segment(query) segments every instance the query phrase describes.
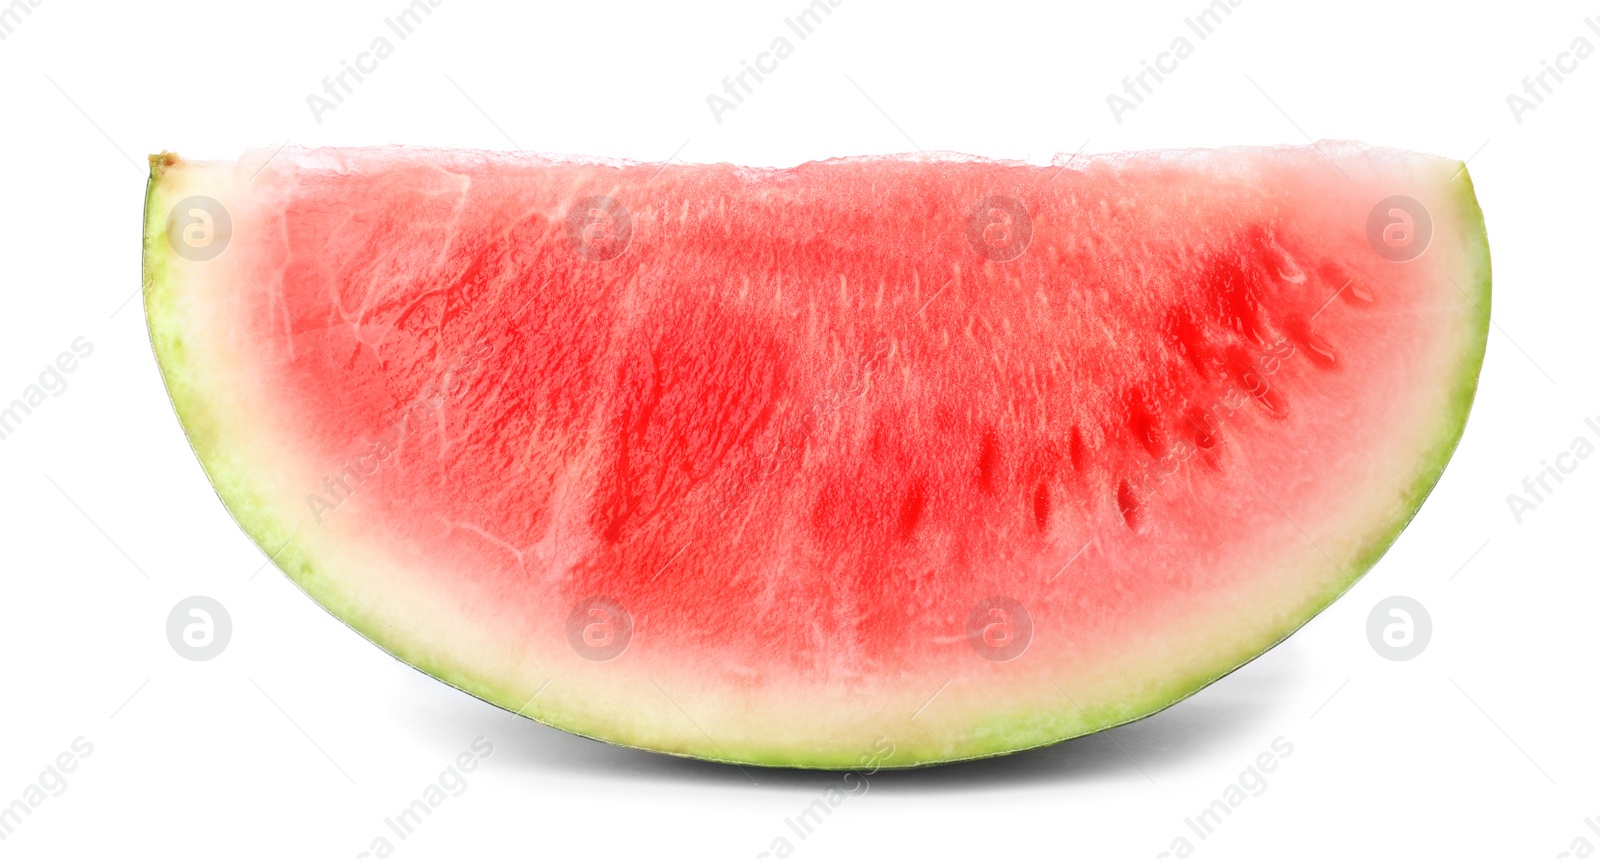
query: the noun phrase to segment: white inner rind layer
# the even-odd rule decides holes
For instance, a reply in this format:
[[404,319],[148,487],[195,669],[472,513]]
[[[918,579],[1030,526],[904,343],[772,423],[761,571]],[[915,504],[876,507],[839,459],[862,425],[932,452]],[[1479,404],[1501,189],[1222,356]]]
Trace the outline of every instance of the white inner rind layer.
[[[1433,342],[1405,357],[1430,384],[1404,393],[1408,401],[1377,449],[1356,452],[1370,463],[1370,479],[1352,482],[1323,517],[1296,519],[1289,510],[1256,522],[1257,537],[1223,563],[1274,573],[1244,578],[1231,590],[1196,595],[1180,615],[1146,619],[1145,633],[1116,647],[1052,662],[974,663],[948,676],[876,677],[843,693],[797,678],[774,677],[737,686],[707,681],[689,653],[670,659],[637,647],[634,656],[600,664],[582,659],[567,645],[564,629],[531,628],[524,617],[498,616],[442,584],[450,579],[363,531],[359,494],[325,523],[317,524],[306,501],[328,470],[285,443],[284,419],[270,402],[275,384],[247,333],[255,285],[238,269],[236,253],[195,262],[173,252],[165,229],[171,205],[195,194],[217,199],[233,214],[235,242],[256,224],[250,165],[154,159],[145,226],[144,298],[153,347],[179,419],[213,486],[241,526],[301,588],[337,617],[398,658],[486,701],[568,731],[619,744],[714,760],[801,767],[910,766],[1005,753],[1070,738],[1149,715],[1188,696],[1279,642],[1350,587],[1392,543],[1431,490],[1464,429],[1485,347],[1490,293],[1489,257],[1482,220],[1465,168],[1458,162],[1418,157],[1413,180],[1450,204],[1435,212],[1434,257],[1452,262],[1438,271]],[[636,636],[649,636],[648,619],[641,619]]]

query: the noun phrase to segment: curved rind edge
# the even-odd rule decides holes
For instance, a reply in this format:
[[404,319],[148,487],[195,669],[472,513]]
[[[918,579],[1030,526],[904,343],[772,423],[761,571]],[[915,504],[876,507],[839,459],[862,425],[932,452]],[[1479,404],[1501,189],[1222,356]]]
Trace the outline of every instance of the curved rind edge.
[[1451,181],[1461,183],[1458,193],[1459,211],[1464,232],[1462,248],[1476,248],[1476,258],[1462,260],[1462,267],[1472,272],[1465,285],[1456,281],[1455,285],[1479,312],[1473,316],[1477,326],[1465,333],[1450,411],[1441,424],[1429,457],[1406,496],[1403,512],[1386,531],[1376,533],[1363,551],[1344,569],[1349,575],[1308,603],[1309,609],[1278,638],[1240,661],[1224,660],[1222,669],[1190,675],[1192,679],[1171,683],[1172,695],[1151,695],[1154,706],[1104,708],[1097,714],[1079,710],[1095,727],[1088,731],[958,760],[982,759],[1037,748],[1145,719],[1187,699],[1281,644],[1351,589],[1372,569],[1409,525],[1433,491],[1462,438],[1474,402],[1487,345],[1491,311],[1492,271],[1486,224],[1465,162],[1451,162],[1457,168]]

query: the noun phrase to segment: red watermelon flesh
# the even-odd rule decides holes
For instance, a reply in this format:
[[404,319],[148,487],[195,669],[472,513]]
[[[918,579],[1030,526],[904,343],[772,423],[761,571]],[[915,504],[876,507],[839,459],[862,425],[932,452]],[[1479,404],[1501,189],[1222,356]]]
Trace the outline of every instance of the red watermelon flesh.
[[846,158],[784,169],[618,163],[406,148],[253,152],[237,163],[153,157],[145,236],[145,301],[154,349],[183,427],[217,491],[244,529],[319,603],[394,655],[471,694],[553,726],[616,743],[721,761],[806,767],[907,766],[998,754],[1074,737],[1147,715],[1185,697],[1279,642],[1349,587],[1389,547],[1433,486],[1464,428],[1485,346],[1490,278],[1484,223],[1462,163],[1342,142],[1323,145],[1078,157],[1050,167],[949,157]]

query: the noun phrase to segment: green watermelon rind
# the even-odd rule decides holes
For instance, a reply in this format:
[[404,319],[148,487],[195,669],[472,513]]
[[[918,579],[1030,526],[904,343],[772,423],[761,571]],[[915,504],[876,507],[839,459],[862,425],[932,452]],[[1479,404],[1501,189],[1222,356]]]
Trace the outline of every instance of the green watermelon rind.
[[[151,174],[146,193],[142,280],[148,330],[157,363],[179,422],[211,485],[235,521],[294,584],[337,619],[400,661],[486,702],[566,732],[620,746],[708,761],[801,769],[849,769],[861,765],[861,754],[834,749],[801,756],[794,751],[712,744],[692,752],[655,748],[612,736],[599,736],[546,714],[526,712],[525,694],[415,644],[342,592],[295,543],[290,528],[267,513],[267,506],[252,484],[250,470],[239,463],[219,437],[211,404],[195,387],[196,368],[191,365],[176,304],[176,290],[168,275],[169,247],[158,193],[162,171],[176,161],[166,154],[151,157]],[[1473,403],[1487,343],[1491,295],[1490,254],[1483,217],[1465,163],[1455,162],[1463,250],[1477,249],[1476,257],[1462,260],[1463,278],[1455,284],[1480,312],[1471,316],[1476,325],[1463,338],[1451,409],[1442,415],[1436,439],[1402,506],[1403,514],[1370,541],[1329,590],[1308,595],[1297,617],[1275,640],[1261,644],[1238,643],[1208,667],[1171,680],[1139,698],[1108,705],[1070,706],[997,715],[979,725],[952,750],[897,748],[893,757],[873,763],[878,768],[909,768],[1000,756],[1054,744],[1146,718],[1191,696],[1279,644],[1355,585],[1396,541],[1430,495],[1462,437]]]
[[[1063,720],[1047,718],[1052,714],[1030,714],[1014,717],[997,717],[982,727],[983,734],[997,738],[995,745],[1006,750],[972,757],[976,759],[1036,748],[1148,718],[1188,698],[1278,646],[1346,593],[1372,569],[1409,525],[1433,491],[1462,438],[1474,402],[1487,345],[1491,311],[1492,271],[1486,224],[1465,162],[1453,162],[1458,168],[1452,181],[1459,182],[1458,197],[1460,219],[1465,232],[1462,250],[1476,250],[1476,258],[1462,261],[1471,274],[1455,285],[1479,312],[1471,317],[1477,323],[1465,341],[1469,349],[1461,355],[1449,412],[1444,416],[1430,456],[1406,496],[1403,513],[1388,530],[1378,534],[1342,571],[1348,574],[1324,593],[1310,595],[1302,614],[1277,639],[1262,647],[1241,647],[1233,654],[1218,660],[1216,668],[1191,674],[1191,679],[1169,683],[1170,693],[1155,693],[1141,702],[1086,710],[1076,704],[1066,714],[1079,730],[1035,742],[1023,738],[1051,731],[1047,726]],[[1085,721],[1090,729],[1080,730]]]

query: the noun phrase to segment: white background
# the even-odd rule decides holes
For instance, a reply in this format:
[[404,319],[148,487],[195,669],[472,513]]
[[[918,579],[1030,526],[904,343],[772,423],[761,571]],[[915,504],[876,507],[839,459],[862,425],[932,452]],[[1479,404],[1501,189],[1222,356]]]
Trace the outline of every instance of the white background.
[[[1600,412],[1595,326],[1600,56],[1589,57],[1518,123],[1505,98],[1579,37],[1600,48],[1600,8],[1591,3],[1280,3],[1246,0],[1203,42],[1183,26],[1203,2],[886,4],[847,0],[735,111],[715,122],[705,97],[780,34],[804,1],[500,4],[445,0],[340,106],[315,121],[305,98],[380,35],[404,2],[37,2],[0,43],[0,156],[6,165],[0,216],[0,402],[18,395],[78,336],[94,351],[0,447],[3,594],[0,598],[0,806],[18,797],[80,735],[94,749],[0,846],[0,855],[356,856],[480,734],[495,748],[467,784],[394,849],[399,856],[755,856],[786,835],[798,856],[1155,856],[1186,834],[1198,856],[1557,856],[1582,835],[1600,847],[1597,753],[1596,543],[1600,456],[1587,461],[1519,524],[1505,497],[1573,441]],[[1136,725],[1007,759],[878,776],[801,841],[783,823],[840,781],[832,775],[740,770],[612,748],[511,717],[393,661],[300,594],[231,522],[186,445],[157,375],[137,300],[145,154],[170,148],[190,157],[236,157],[251,145],[400,143],[769,165],[920,148],[1047,161],[1058,152],[1305,142],[1308,136],[1358,139],[1470,160],[1494,248],[1494,318],[1478,401],[1456,458],[1415,523],[1360,585],[1284,645],[1178,707]],[[168,611],[194,593],[222,601],[235,625],[227,651],[208,663],[179,659],[164,636]],[[1365,636],[1368,611],[1394,593],[1421,600],[1434,621],[1428,649],[1409,663],[1381,659]],[[1204,841],[1183,826],[1280,735],[1294,747],[1267,783]],[[1183,33],[1197,48],[1137,110],[1114,121],[1105,96]]]

